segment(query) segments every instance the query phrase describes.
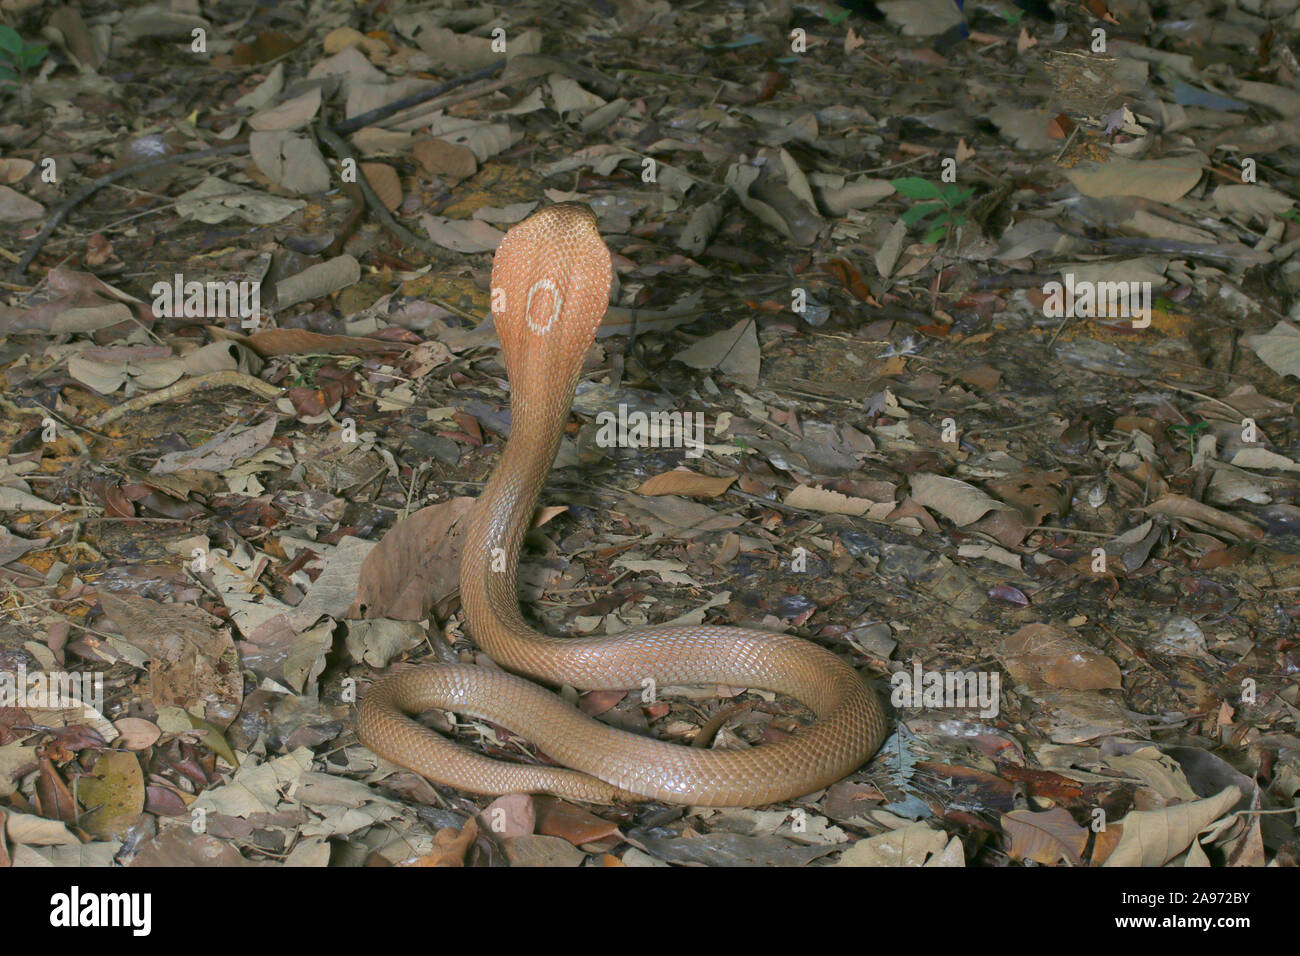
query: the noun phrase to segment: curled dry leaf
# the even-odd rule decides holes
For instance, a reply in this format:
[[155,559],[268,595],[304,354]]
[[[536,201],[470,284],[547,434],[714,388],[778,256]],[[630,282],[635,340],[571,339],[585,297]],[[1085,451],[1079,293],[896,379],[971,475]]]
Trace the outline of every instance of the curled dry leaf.
[[466,820],[461,830],[457,831],[450,827],[441,829],[435,835],[433,851],[424,856],[406,865],[426,867],[459,867],[464,865],[465,857],[477,838],[479,830],[476,820],[472,817]]
[[1103,864],[1108,867],[1123,866],[1163,866],[1190,846],[1199,833],[1233,807],[1243,796],[1236,786],[1230,786],[1211,797],[1158,810],[1132,812],[1112,827],[1122,832],[1118,843]]

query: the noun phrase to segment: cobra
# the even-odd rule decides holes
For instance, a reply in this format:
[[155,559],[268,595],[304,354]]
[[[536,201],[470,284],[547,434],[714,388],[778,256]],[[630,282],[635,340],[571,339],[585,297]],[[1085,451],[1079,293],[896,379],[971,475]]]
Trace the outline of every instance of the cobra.
[[[543,793],[594,803],[647,800],[702,806],[756,806],[801,796],[839,780],[871,757],[885,736],[886,723],[882,703],[853,667],[826,649],[793,636],[717,625],[647,627],[611,636],[564,638],[540,633],[527,623],[519,608],[517,581],[520,550],[559,444],[585,358],[607,306],[612,275],[611,258],[588,207],[560,203],[539,211],[509,230],[495,253],[492,277],[494,319],[511,388],[511,430],[506,446],[470,517],[460,565],[460,595],[466,627],[477,643],[504,671],[459,664],[409,668],[377,682],[361,701],[357,727],[361,741],[377,754],[439,783],[478,794]],[[536,682],[588,691],[642,688],[647,680],[659,685],[722,684],[764,689],[794,697],[815,712],[816,722],[785,739],[741,751],[695,748],[628,733],[588,717]],[[533,742],[561,766],[524,765],[491,759],[455,744],[411,718],[435,708],[497,722]]]

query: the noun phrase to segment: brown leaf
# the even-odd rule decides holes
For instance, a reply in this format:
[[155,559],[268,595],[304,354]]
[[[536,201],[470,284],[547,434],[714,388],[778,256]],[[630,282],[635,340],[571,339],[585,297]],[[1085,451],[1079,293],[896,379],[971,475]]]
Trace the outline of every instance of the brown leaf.
[[157,725],[146,719],[135,717],[123,717],[113,722],[114,726],[119,732],[120,736],[115,744],[131,751],[140,751],[152,746],[161,737],[161,730]]
[[1081,855],[1088,841],[1088,831],[1077,824],[1066,809],[1058,807],[1044,812],[1033,812],[1026,810],[1016,810],[1001,816],[1002,826],[1011,839],[1008,854],[1017,859],[1029,859],[1044,865],[1053,865],[1063,859],[1072,865],[1079,866],[1083,863]]
[[113,246],[102,234],[96,233],[89,237],[86,244],[86,252],[84,258],[86,265],[90,267],[96,267],[104,265],[113,255]]
[[629,693],[625,690],[599,690],[583,694],[578,703],[579,709],[589,716],[595,716],[606,712],[619,704]]
[[310,417],[322,414],[327,407],[324,391],[306,386],[290,388],[286,396],[290,401],[297,415],[305,417]]
[[473,506],[474,498],[460,497],[419,510],[390,528],[378,545],[367,555],[362,565],[356,600],[346,614],[347,618],[387,618],[410,621],[426,619],[435,607],[448,603],[458,590],[459,563],[463,538],[467,528],[466,518]]
[[870,289],[858,270],[853,267],[847,260],[840,258],[834,258],[821,263],[822,270],[835,278],[849,291],[857,298],[862,301],[873,301]]
[[1111,828],[1123,831],[1118,844],[1105,861],[1104,866],[1162,866],[1189,847],[1199,832],[1218,819],[1242,799],[1242,792],[1235,786],[1227,786],[1214,796],[1156,810],[1131,812]]
[[251,43],[238,42],[233,45],[232,56],[235,63],[241,65],[255,65],[275,60],[293,50],[300,43],[287,33],[275,30],[268,30],[257,35]]
[[1030,623],[1002,641],[997,653],[1007,670],[1016,681],[1043,682],[1054,686],[1082,690],[1118,689],[1122,687],[1122,675],[1116,663],[1063,628],[1044,623]]
[[432,852],[410,864],[415,866],[450,867],[459,867],[464,865],[464,857],[477,838],[479,830],[475,818],[468,818],[459,833],[451,828],[444,828],[435,833],[434,848]]
[[1075,124],[1069,117],[1064,114],[1057,114],[1048,124],[1047,134],[1050,139],[1066,139],[1075,128]]
[[532,794],[514,793],[498,797],[479,813],[479,819],[485,829],[499,839],[503,839],[533,833],[536,825],[537,815]]
[[41,816],[66,823],[74,822],[78,815],[78,806],[73,796],[50,758],[42,757],[40,761],[40,772],[35,785],[36,800]]
[[221,727],[227,726],[238,713],[243,696],[242,671],[230,632],[219,619],[192,605],[166,604],[128,594],[116,594],[101,590],[98,598],[119,632],[130,642],[151,655],[150,688],[155,707],[174,705],[187,710],[196,705],[205,706],[208,720]]
[[1038,526],[1048,514],[1063,514],[1070,500],[1068,473],[1061,469],[1045,472],[1025,471],[990,480],[985,483],[986,490],[1018,508],[1032,527]]
[[996,388],[1002,377],[1002,372],[986,364],[969,367],[958,373],[959,380],[987,392]]
[[358,355],[401,352],[407,347],[402,343],[387,342],[376,338],[324,334],[301,329],[268,329],[246,337],[228,331],[225,336],[241,341],[263,357],[299,354],[339,354]]
[[400,178],[396,172],[391,166],[381,163],[362,163],[361,168],[374,192],[383,204],[390,212],[396,210],[401,205],[403,194]]
[[715,477],[704,475],[682,468],[652,476],[636,489],[636,493],[653,496],[668,495],[683,495],[703,497],[716,497],[722,495],[737,478],[734,476]]
[[577,846],[581,846],[611,837],[622,837],[617,825],[571,803],[549,796],[537,796],[535,800],[537,809],[536,832],[543,835],[560,837]]
[[428,138],[416,142],[412,148],[412,153],[425,172],[430,175],[441,176],[453,181],[473,176],[477,169],[477,161],[473,153],[468,147],[458,144],[448,143],[440,139]]
[[1199,522],[1224,531],[1238,538],[1250,540],[1259,540],[1265,537],[1265,531],[1256,525],[1180,494],[1168,494],[1143,509],[1148,513],[1171,515],[1192,521]]
[[560,866],[573,867],[580,866],[585,858],[585,854],[566,840],[557,837],[538,834],[531,834],[504,840],[504,850],[513,867],[555,867]]
[[1020,511],[995,510],[973,525],[970,530],[989,535],[1005,547],[1012,548],[1018,546],[1024,539],[1031,529]]

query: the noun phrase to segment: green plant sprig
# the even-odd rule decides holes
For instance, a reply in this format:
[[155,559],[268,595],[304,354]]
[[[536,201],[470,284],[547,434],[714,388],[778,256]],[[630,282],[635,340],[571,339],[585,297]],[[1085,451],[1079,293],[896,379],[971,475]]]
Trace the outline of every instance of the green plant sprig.
[[920,177],[903,177],[890,180],[890,184],[900,195],[918,202],[905,211],[901,218],[909,226],[935,216],[925,237],[925,243],[937,243],[968,220],[968,216],[958,211],[958,207],[967,201],[974,193],[973,187],[962,189],[953,183],[941,187]]
[[20,79],[25,81],[28,72],[43,60],[49,50],[45,44],[27,44],[13,28],[6,25],[0,25],[0,89],[17,89]]

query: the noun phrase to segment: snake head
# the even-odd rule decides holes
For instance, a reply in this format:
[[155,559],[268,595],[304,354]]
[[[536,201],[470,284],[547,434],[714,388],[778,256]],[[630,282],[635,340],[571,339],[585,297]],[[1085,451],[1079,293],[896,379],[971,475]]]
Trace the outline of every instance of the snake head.
[[563,202],[540,210],[510,229],[496,250],[491,277],[492,314],[514,394],[553,393],[559,381],[576,383],[585,356],[608,305],[612,274],[611,256],[599,233],[595,216],[586,205]]

